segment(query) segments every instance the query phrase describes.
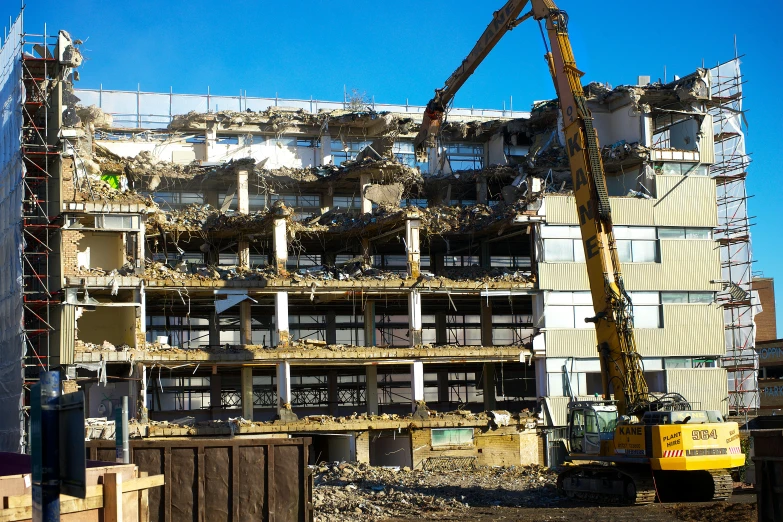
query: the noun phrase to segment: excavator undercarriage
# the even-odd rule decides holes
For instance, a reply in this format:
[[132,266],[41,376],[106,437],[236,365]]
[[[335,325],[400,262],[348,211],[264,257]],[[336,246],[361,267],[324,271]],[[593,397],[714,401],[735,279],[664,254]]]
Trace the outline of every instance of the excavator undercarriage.
[[557,483],[558,492],[567,497],[593,502],[629,505],[637,505],[653,503],[657,499],[663,502],[699,502],[727,500],[731,495],[733,483],[730,473],[724,469],[688,471],[651,471],[649,465],[641,464],[637,465],[619,464],[613,465],[583,464],[568,468],[559,475]]

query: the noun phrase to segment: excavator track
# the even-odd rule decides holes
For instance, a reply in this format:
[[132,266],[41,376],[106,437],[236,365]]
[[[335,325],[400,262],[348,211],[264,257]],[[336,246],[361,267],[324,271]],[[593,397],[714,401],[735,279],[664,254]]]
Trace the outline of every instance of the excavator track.
[[633,505],[649,504],[655,501],[656,496],[655,483],[650,469],[645,467],[611,465],[607,466],[599,465],[578,465],[563,472],[558,476],[557,487],[559,492],[568,497],[593,502]]
[[717,470],[710,470],[709,473],[713,476],[714,490],[712,500],[721,501],[729,500],[732,494],[734,485],[732,477],[728,470],[722,469]]
[[713,470],[671,471],[655,471],[655,484],[660,500],[664,502],[693,502],[724,501],[730,499],[733,489],[733,480],[728,470],[722,469]]

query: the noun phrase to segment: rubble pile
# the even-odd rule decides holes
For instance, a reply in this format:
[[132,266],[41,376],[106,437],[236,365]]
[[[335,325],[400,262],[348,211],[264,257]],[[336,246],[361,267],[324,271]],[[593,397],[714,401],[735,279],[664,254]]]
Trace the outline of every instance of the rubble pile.
[[353,520],[383,520],[399,517],[412,517],[428,519],[461,511],[469,507],[507,506],[512,507],[551,507],[561,502],[556,490],[556,473],[540,466],[516,466],[508,468],[481,468],[448,472],[374,467],[363,464],[336,463],[319,465],[316,469],[314,497],[316,519],[322,522],[339,522]]
[[342,281],[380,280],[387,281],[401,281],[405,278],[397,273],[391,271],[378,269],[359,261],[355,261],[336,266],[328,266],[320,265],[312,267],[302,268],[297,271],[290,274],[291,279],[300,282],[308,282],[312,280],[321,281],[329,281],[333,280]]
[[146,225],[148,233],[152,233],[160,231],[168,232],[179,231],[199,231],[203,229],[206,222],[212,215],[218,214],[218,210],[208,204],[200,205],[194,203],[183,208],[169,211],[158,210],[147,215]]
[[78,351],[103,351],[112,352],[116,351],[125,352],[132,350],[130,346],[126,344],[121,345],[118,347],[107,341],[100,344],[87,342],[77,338],[74,342],[75,350]]
[[530,269],[523,270],[501,267],[485,268],[475,266],[471,267],[463,267],[447,268],[443,270],[443,277],[437,279],[446,279],[454,281],[498,282],[531,282],[535,281],[535,276]]

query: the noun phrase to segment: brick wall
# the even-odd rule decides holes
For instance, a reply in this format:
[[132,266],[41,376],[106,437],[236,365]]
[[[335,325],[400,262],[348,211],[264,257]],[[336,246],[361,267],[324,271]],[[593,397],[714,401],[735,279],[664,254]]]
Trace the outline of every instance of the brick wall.
[[61,243],[62,271],[64,276],[73,276],[78,275],[77,266],[78,242],[84,238],[84,234],[76,230],[61,230]]
[[75,189],[75,166],[72,158],[62,158],[62,178],[61,187],[62,201],[76,201],[80,199],[78,193]]
[[774,279],[770,278],[754,278],[752,286],[758,293],[763,312],[755,316],[756,330],[756,341],[766,341],[778,339],[776,323],[776,311],[774,291]]
[[363,432],[356,432],[355,441],[356,460],[360,463],[370,463],[370,431],[365,431]]
[[[414,467],[421,467],[425,459],[432,457],[477,457],[477,464],[481,466],[514,466],[534,464],[544,464],[540,459],[540,443],[539,438],[535,430],[520,431],[515,427],[502,427],[495,430],[484,431],[480,428],[474,428],[474,442],[472,446],[444,449],[434,449],[431,444],[431,434],[429,429],[411,430],[412,459]],[[358,454],[358,439],[357,441],[357,456]]]

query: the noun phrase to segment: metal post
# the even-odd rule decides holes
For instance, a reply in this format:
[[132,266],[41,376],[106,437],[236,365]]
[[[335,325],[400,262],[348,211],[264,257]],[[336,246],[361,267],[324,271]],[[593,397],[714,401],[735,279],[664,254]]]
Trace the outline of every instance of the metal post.
[[141,128],[141,124],[140,105],[140,84],[141,83],[137,84],[137,108],[136,106],[137,114],[137,128]]
[[40,372],[40,382],[32,388],[33,403],[31,424],[33,473],[32,497],[34,522],[52,522],[60,520],[60,489],[59,420],[60,374],[56,371]]
[[128,418],[128,413],[129,409],[127,396],[122,396],[122,408],[115,411],[115,434],[116,456],[116,462],[126,464],[130,464],[129,451]]

